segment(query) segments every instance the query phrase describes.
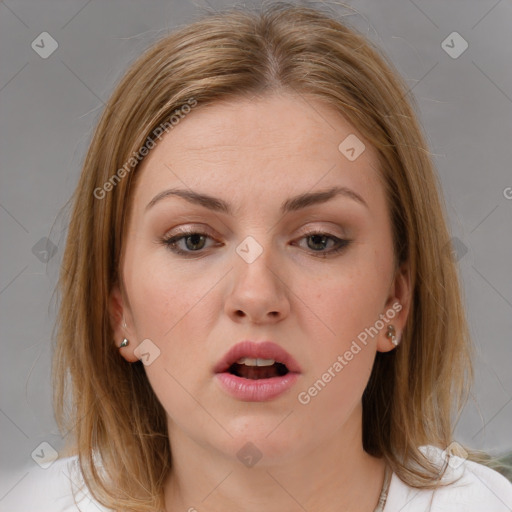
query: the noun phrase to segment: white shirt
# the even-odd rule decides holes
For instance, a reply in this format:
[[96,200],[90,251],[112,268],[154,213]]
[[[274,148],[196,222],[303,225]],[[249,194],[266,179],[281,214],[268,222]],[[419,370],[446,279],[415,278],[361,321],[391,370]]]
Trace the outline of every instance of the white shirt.
[[[446,486],[433,490],[419,490],[404,484],[394,473],[391,478],[387,500],[383,512],[512,512],[512,484],[504,476],[485,466],[452,456],[442,481],[449,482],[459,477],[458,481]],[[80,508],[74,503],[72,487],[77,491],[80,480],[76,456],[56,460],[49,468],[44,470],[34,465],[25,476],[0,502],[0,512],[110,512],[93,500],[87,490],[78,493],[76,497]],[[433,462],[443,464],[442,450],[432,447],[421,448]]]

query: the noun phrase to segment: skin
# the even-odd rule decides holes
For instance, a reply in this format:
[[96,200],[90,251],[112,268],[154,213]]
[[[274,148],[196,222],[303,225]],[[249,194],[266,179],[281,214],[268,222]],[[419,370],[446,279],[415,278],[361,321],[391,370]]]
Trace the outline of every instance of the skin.
[[[119,352],[130,363],[138,359],[134,351],[141,341],[149,338],[161,353],[145,370],[152,386],[167,413],[173,465],[165,484],[166,509],[175,510],[299,511],[374,511],[382,485],[386,463],[363,452],[361,397],[369,378],[376,351],[385,352],[394,349],[383,329],[305,406],[296,397],[319,379],[365,328],[370,327],[397,302],[403,308],[391,321],[400,337],[409,311],[409,277],[406,265],[396,270],[391,227],[376,151],[343,117],[316,99],[284,93],[251,99],[240,98],[195,109],[158,143],[142,164],[134,195],[121,266],[122,287],[112,289],[111,314],[117,347],[125,336],[131,343]],[[229,348],[242,340],[273,341],[289,351],[303,370],[294,388],[270,402],[240,402],[223,391],[214,378],[213,367]],[[282,215],[280,205],[294,195],[324,190],[334,186],[347,187],[362,197],[366,205],[344,195]],[[192,190],[227,201],[235,214],[216,212],[174,195],[146,207],[156,195],[169,188]],[[209,234],[203,249],[198,238],[178,241],[178,247],[193,253],[191,258],[174,253],[161,241],[187,227]],[[367,147],[355,161],[349,161],[337,148],[349,134],[355,134]],[[264,252],[249,264],[234,250],[248,236],[253,236]],[[252,442],[263,456],[254,467],[247,468],[236,455],[247,442]],[[306,234],[314,229],[350,242],[341,252],[320,257],[336,246],[334,239],[324,239],[326,246]]]

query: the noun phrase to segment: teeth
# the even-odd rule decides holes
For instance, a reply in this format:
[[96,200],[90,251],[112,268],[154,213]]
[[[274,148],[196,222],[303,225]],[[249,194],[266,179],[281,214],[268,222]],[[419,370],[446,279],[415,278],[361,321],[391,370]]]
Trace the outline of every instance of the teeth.
[[237,362],[239,364],[243,364],[247,366],[270,366],[274,364],[276,360],[270,359],[252,358],[244,357],[239,359]]

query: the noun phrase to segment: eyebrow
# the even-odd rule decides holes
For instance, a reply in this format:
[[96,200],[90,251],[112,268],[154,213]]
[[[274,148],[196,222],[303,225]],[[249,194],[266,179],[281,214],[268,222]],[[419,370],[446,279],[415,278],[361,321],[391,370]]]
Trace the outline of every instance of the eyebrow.
[[[300,210],[309,206],[324,203],[338,196],[346,197],[355,201],[369,208],[368,205],[362,197],[350,188],[337,186],[322,191],[305,193],[289,198],[282,204],[281,209],[282,214]],[[193,204],[196,204],[217,212],[233,215],[233,211],[229,203],[219,198],[189,190],[174,188],[159,192],[148,204],[145,209],[146,212],[157,203],[162,200],[171,197],[180,197]]]

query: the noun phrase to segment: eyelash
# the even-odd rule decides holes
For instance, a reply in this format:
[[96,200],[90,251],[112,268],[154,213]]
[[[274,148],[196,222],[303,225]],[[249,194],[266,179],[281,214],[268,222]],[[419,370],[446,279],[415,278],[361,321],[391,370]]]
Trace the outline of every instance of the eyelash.
[[[168,237],[161,238],[161,243],[168,247],[173,253],[186,257],[193,258],[204,254],[203,249],[195,251],[186,251],[177,247],[178,242],[194,235],[203,236],[212,239],[207,233],[195,230],[184,230],[178,234]],[[314,236],[321,236],[329,239],[334,240],[336,247],[328,251],[310,251],[316,257],[325,258],[340,253],[346,249],[352,240],[342,239],[328,233],[320,231],[311,231],[303,234],[300,240]],[[193,255],[197,252],[197,256]]]

